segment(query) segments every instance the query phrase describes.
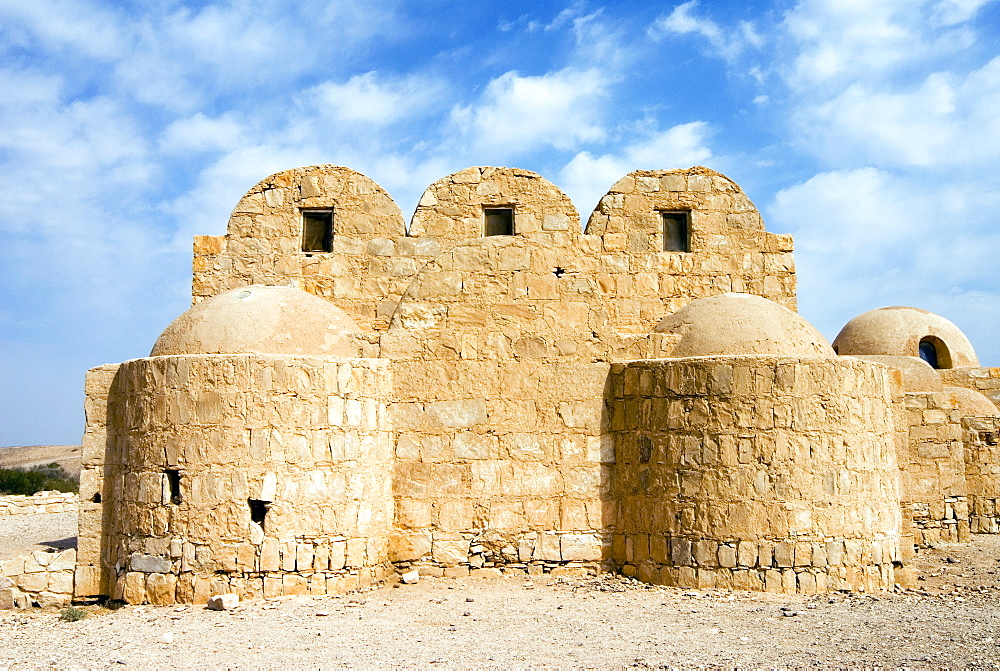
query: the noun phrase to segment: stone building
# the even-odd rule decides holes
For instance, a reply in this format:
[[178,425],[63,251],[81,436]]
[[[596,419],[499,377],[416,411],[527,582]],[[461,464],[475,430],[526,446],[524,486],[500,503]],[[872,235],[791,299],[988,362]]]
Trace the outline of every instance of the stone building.
[[873,311],[852,321],[832,345],[796,313],[791,236],[768,233],[754,205],[734,182],[707,168],[632,172],[611,187],[583,227],[575,207],[557,187],[532,171],[468,167],[427,187],[407,228],[393,199],[369,178],[343,167],[317,166],[276,173],[256,185],[236,204],[226,235],[195,238],[193,306],[164,330],[148,357],[96,368],[88,373],[76,594],[155,603],[203,601],[213,594],[235,592],[246,598],[340,592],[381,580],[402,569],[441,575],[617,570],[652,583],[791,592],[887,588],[910,579],[913,546],[998,529],[997,440],[1000,369],[982,368],[959,329],[936,315],[904,307]]

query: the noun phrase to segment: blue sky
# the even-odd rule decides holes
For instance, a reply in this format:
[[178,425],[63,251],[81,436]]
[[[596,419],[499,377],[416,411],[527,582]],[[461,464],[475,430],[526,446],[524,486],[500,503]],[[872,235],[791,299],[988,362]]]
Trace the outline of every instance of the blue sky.
[[146,355],[160,330],[188,306],[192,235],[224,233],[228,214],[243,192],[271,172],[301,165],[334,162],[363,172],[388,189],[408,217],[426,184],[468,165],[507,165],[536,170],[565,189],[585,218],[609,185],[630,170],[707,165],[736,179],[762,212],[769,230],[796,235],[800,312],[832,339],[848,318],[884,305],[915,305],[947,316],[969,335],[984,365],[1000,365],[1000,62],[1000,3],[987,0],[808,0],[780,2],[489,2],[302,0],[296,3],[42,0],[0,0],[0,445],[77,443],[83,429],[82,384],[88,367]]

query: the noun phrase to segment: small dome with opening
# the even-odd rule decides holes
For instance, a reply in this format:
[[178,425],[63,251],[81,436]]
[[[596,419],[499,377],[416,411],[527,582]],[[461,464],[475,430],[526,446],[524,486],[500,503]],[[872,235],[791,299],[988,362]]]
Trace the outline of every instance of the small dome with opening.
[[943,317],[922,309],[902,306],[892,306],[869,311],[857,316],[845,325],[834,341],[833,346],[840,355],[883,355],[920,357],[933,368],[942,369],[980,366],[971,342],[958,327]]

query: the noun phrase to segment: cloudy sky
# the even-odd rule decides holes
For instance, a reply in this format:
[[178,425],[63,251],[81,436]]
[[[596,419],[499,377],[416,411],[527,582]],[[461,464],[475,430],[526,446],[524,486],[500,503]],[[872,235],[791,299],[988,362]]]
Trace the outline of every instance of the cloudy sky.
[[171,0],[0,0],[0,445],[78,443],[83,428],[82,385],[86,368],[146,355],[159,332],[189,304],[191,236],[224,233],[229,212],[243,192],[271,172],[302,165],[335,162],[363,172],[388,189],[408,217],[426,184],[468,165],[508,165],[538,171],[565,189],[585,217],[614,180],[631,170],[707,165],[734,178],[761,209],[769,230],[796,235],[801,312],[832,339],[849,318],[882,305],[916,305],[945,315],[969,335],[985,365],[1000,365],[1000,108],[1000,2],[985,0],[811,0],[576,3],[341,0],[190,2]]

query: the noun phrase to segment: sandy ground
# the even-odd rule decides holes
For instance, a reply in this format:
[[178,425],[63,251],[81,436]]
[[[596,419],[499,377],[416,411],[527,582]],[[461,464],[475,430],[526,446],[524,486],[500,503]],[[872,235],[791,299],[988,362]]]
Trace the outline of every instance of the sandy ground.
[[78,513],[74,512],[6,516],[0,517],[0,561],[40,550],[61,550],[76,547]]
[[29,469],[35,466],[43,466],[53,463],[58,463],[66,472],[74,477],[79,477],[81,466],[81,445],[45,445],[43,446],[30,446],[0,447],[0,468],[16,468]]
[[88,605],[89,617],[79,622],[60,621],[58,612],[0,611],[0,668],[77,667],[375,667],[692,667],[996,667],[1000,659],[1000,537],[978,536],[972,545],[942,546],[919,555],[920,589],[897,593],[789,596],[651,587],[613,576],[575,580],[521,577],[497,579],[424,579],[417,585],[388,586],[343,597],[298,597],[240,605],[233,611],[215,612],[198,606],[106,608]]

